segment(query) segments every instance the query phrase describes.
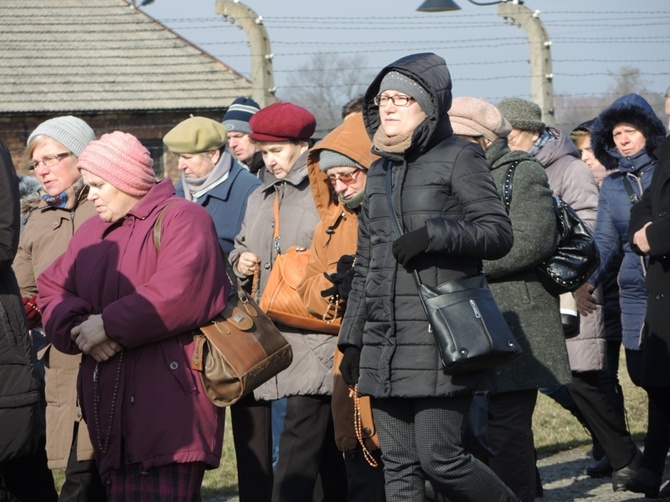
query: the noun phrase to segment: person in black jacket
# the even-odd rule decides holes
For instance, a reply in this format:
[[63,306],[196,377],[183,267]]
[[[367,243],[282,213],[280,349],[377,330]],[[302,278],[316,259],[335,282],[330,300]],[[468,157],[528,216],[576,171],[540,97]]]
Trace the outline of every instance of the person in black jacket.
[[[649,397],[649,427],[641,466],[636,476],[627,482],[626,487],[630,491],[642,493],[651,498],[658,498],[667,451],[667,435],[670,428],[670,352],[670,155],[670,139],[666,138],[653,154],[658,160],[650,185],[644,192],[640,201],[632,208],[628,232],[629,243],[634,252],[649,259],[646,281],[648,299],[644,327],[641,337],[641,357],[640,380]],[[654,435],[657,443],[664,443],[662,449],[652,443]],[[652,427],[661,430],[657,432],[651,431]],[[658,436],[664,433],[664,437],[659,441]]]
[[[0,501],[28,500],[38,493],[22,482],[25,480],[12,474],[15,467],[8,469],[8,463],[29,457],[36,449],[39,436],[39,423],[41,391],[35,367],[36,362],[32,353],[27,324],[18,284],[12,268],[12,263],[18,247],[20,228],[19,191],[17,176],[9,152],[4,143],[0,142],[0,235],[0,315],[4,321],[0,325],[0,436]],[[46,499],[55,494],[52,482],[51,491],[47,496],[47,485],[41,495]]]
[[[419,297],[412,271],[417,270],[423,282],[433,287],[450,280],[474,276],[482,271],[482,259],[499,259],[512,249],[512,227],[496,191],[483,151],[476,145],[453,136],[448,113],[451,103],[451,80],[445,61],[433,53],[409,55],[382,69],[366,91],[363,112],[366,128],[373,141],[373,152],[383,157],[370,166],[361,215],[353,283],[337,346],[343,353],[341,371],[346,384],[358,384],[359,394],[370,396],[384,461],[386,497],[390,501],[425,501],[425,478],[432,484],[438,494],[451,500],[494,501],[515,501],[517,496],[488,468],[463,449],[461,431],[475,391],[493,389],[495,370],[486,370],[451,376],[444,372],[437,347]],[[392,206],[405,234],[399,237],[394,233],[386,188],[387,173],[390,169],[392,177]]]

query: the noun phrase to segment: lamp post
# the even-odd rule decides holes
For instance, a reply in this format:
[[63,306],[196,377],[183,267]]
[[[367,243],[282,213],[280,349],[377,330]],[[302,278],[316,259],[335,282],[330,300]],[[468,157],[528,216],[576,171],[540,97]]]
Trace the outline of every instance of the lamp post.
[[251,55],[251,67],[252,97],[262,108],[276,101],[275,96],[276,89],[274,85],[274,80],[272,64],[273,54],[271,53],[269,36],[262,22],[262,17],[257,15],[253,10],[236,0],[216,0],[216,13],[230,18],[231,22],[235,22],[246,31],[248,37]]
[[[543,122],[550,126],[555,126],[555,115],[553,93],[553,74],[550,50],[551,42],[543,25],[539,18],[539,11],[532,11],[523,5],[523,0],[500,0],[492,2],[479,2],[467,0],[471,3],[479,6],[498,4],[498,15],[506,20],[511,19],[513,24],[517,24],[525,30],[530,48],[531,82],[531,100],[539,105],[542,111]],[[459,6],[452,0],[426,0],[417,10],[423,12],[435,12],[460,10]]]

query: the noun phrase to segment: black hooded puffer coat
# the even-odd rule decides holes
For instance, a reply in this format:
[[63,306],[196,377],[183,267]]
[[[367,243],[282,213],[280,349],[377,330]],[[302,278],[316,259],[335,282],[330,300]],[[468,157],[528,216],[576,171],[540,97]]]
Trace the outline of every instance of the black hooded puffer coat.
[[[665,135],[665,127],[645,99],[636,94],[628,94],[617,99],[597,117],[591,128],[591,141],[594,154],[607,169],[618,169],[603,180],[600,192],[595,233],[595,238],[600,254],[600,264],[588,282],[596,286],[606,279],[607,274],[616,273],[619,287],[619,305],[621,312],[623,346],[631,351],[639,349],[640,335],[643,328],[647,297],[642,259],[634,253],[629,245],[627,237],[632,205],[624,180],[628,180],[631,188],[639,197],[651,182],[656,161],[650,154],[662,142]],[[631,123],[644,134],[646,141],[645,148],[631,157],[623,157],[614,144],[612,129],[621,122]],[[618,271],[612,271],[611,264],[617,260],[621,250],[624,254]]]
[[[493,371],[482,371],[454,377],[444,374],[434,339],[421,304],[411,270],[416,267],[424,283],[434,286],[446,281],[476,274],[481,270],[481,259],[499,259],[511,249],[513,239],[511,225],[497,192],[482,150],[478,145],[453,137],[447,112],[451,104],[451,83],[445,60],[433,54],[416,54],[401,59],[383,69],[373,81],[366,93],[363,113],[368,133],[372,138],[380,123],[379,108],[372,103],[386,72],[397,71],[420,83],[430,94],[435,111],[414,129],[411,146],[402,155],[373,150],[383,158],[373,163],[369,171],[360,223],[354,280],[339,339],[340,348],[352,345],[361,348],[359,393],[380,398],[447,396],[470,393],[476,388],[492,389]],[[393,169],[393,206],[406,233],[427,226],[429,242],[426,252],[415,257],[406,269],[398,263],[392,253],[392,244],[396,237],[393,231],[386,196],[386,169]]]

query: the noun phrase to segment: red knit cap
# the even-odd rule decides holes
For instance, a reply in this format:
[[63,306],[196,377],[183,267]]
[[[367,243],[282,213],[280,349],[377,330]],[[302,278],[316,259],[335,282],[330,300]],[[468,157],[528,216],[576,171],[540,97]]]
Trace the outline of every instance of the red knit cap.
[[255,113],[250,119],[249,124],[252,131],[249,137],[254,140],[264,142],[307,141],[314,134],[316,126],[316,118],[306,109],[288,102],[282,102],[272,104]]
[[121,191],[131,196],[140,197],[144,196],[156,182],[153,168],[153,161],[148,151],[137,138],[130,134],[119,131],[115,131],[104,135],[98,140],[89,143],[78,158],[77,167],[100,177]]

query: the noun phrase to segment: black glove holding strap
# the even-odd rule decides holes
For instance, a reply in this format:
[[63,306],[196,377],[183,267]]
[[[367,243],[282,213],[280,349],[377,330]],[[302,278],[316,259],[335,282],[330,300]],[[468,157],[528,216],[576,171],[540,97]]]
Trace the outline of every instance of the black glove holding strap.
[[413,258],[427,249],[429,242],[429,237],[427,227],[425,226],[407,233],[396,239],[392,245],[392,252],[399,263],[406,267]]
[[354,273],[353,267],[354,259],[354,255],[343,255],[338,261],[336,268],[337,272],[332,274],[328,274],[324,272],[324,276],[335,285],[334,286],[322,291],[321,294],[324,297],[329,297],[337,294],[341,298],[346,300],[350,291]]

